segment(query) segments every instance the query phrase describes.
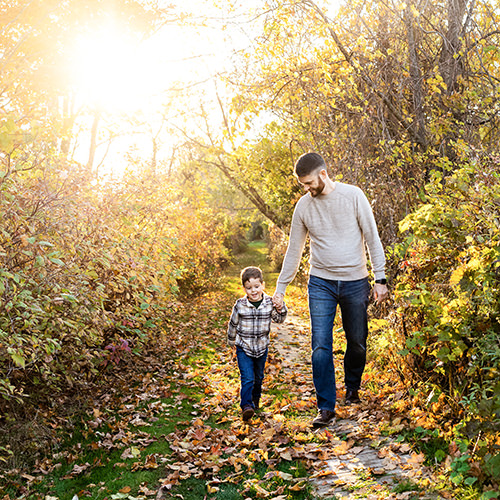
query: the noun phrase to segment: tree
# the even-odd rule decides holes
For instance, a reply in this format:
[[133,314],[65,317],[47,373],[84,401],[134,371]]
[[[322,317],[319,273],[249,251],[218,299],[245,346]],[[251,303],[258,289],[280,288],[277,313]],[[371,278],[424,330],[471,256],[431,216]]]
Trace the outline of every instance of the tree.
[[[71,153],[72,136],[77,118],[90,114],[93,119],[93,125],[88,125],[91,133],[87,166],[92,171],[98,140],[99,124],[103,115],[103,110],[88,109],[77,102],[68,71],[73,56],[74,40],[100,23],[111,18],[133,37],[138,39],[147,36],[164,23],[171,20],[171,8],[164,9],[133,0],[125,0],[121,2],[93,0],[89,2],[74,0],[62,3],[51,0],[42,2],[27,0],[17,0],[13,2],[0,2],[1,23],[0,32],[0,46],[3,54],[0,77],[0,108],[12,125],[2,135],[3,152],[5,163],[9,162],[11,170],[17,168],[16,151],[31,147],[39,162],[49,147],[64,158]],[[44,153],[38,151],[43,143]]]
[[[227,79],[236,93],[231,113],[251,123],[273,114],[295,152],[318,150],[323,153],[334,171],[350,182],[361,184],[375,203],[377,217],[386,232],[385,241],[392,241],[397,235],[396,223],[413,205],[431,170],[453,168],[460,164],[471,144],[477,151],[488,151],[495,147],[498,136],[498,51],[486,43],[499,39],[498,20],[489,2],[450,1],[427,3],[412,1],[399,5],[379,0],[347,3],[341,8],[335,19],[330,19],[314,1],[298,0],[290,2],[272,2],[258,19],[262,24],[262,35],[242,57],[243,64]],[[289,190],[289,200],[295,195]]]

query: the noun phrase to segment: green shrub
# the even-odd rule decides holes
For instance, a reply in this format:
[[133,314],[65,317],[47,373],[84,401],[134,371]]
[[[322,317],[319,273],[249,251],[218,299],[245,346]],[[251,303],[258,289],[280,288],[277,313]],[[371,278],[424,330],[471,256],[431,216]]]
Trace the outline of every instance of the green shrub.
[[447,176],[435,173],[426,190],[426,203],[400,223],[400,229],[406,236],[398,250],[402,260],[395,295],[398,307],[392,333],[400,342],[401,353],[404,357],[402,375],[416,387],[426,385],[429,393],[445,395],[453,418],[467,423],[464,429],[471,439],[481,430],[481,439],[475,441],[475,452],[484,458],[488,456],[492,467],[500,426],[500,383],[498,377],[500,365],[500,165],[498,158],[488,158],[480,162],[474,162]]
[[164,179],[139,177],[130,174],[119,184],[92,184],[76,167],[72,175],[51,170],[14,174],[0,179],[0,217],[2,221],[0,242],[0,406],[16,402],[27,408],[40,399],[83,386],[98,378],[104,369],[111,370],[128,350],[119,348],[126,342],[132,353],[137,354],[144,342],[155,335],[160,322],[169,314],[181,287],[185,290],[196,290],[213,281],[227,257],[222,243],[224,227],[208,208],[187,206],[175,184]]

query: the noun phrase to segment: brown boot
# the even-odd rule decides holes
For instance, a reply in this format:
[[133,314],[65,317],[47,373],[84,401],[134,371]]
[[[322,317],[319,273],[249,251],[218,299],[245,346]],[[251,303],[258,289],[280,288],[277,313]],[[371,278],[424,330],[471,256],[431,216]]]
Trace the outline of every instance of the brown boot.
[[357,404],[361,402],[359,395],[358,390],[352,390],[348,389],[346,390],[345,403],[346,405]]
[[336,415],[335,411],[325,410],[319,410],[318,415],[312,422],[313,427],[315,428],[319,428],[327,426],[334,421]]
[[247,421],[251,419],[255,412],[253,408],[249,405],[246,405],[242,410],[242,415],[243,421]]

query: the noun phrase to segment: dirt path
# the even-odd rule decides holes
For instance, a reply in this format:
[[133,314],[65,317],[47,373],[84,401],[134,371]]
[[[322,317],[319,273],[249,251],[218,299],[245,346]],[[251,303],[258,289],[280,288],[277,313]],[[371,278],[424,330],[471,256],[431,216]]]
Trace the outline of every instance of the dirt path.
[[[310,478],[317,498],[363,498],[434,499],[440,497],[435,493],[426,493],[425,489],[434,483],[430,470],[423,465],[424,455],[413,452],[409,445],[398,440],[397,430],[402,429],[401,420],[388,418],[388,413],[384,408],[384,401],[366,390],[361,392],[363,399],[360,405],[347,406],[337,405],[337,420],[327,428],[315,431],[323,440],[320,453],[311,453],[307,455],[310,467],[315,471]],[[273,326],[273,345],[282,364],[281,368],[284,374],[291,374],[305,386],[301,390],[303,396],[309,403],[314,400],[310,359],[310,335],[308,322],[291,313],[284,325]],[[343,395],[342,382],[342,356],[337,356],[335,362],[337,370],[337,385],[340,401]]]

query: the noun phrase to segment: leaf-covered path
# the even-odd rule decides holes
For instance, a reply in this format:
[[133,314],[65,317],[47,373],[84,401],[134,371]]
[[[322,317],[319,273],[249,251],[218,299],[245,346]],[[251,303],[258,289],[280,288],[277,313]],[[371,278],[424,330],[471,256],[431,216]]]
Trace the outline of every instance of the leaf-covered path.
[[[113,370],[113,383],[94,395],[91,407],[74,415],[44,409],[44,429],[52,429],[47,450],[29,470],[22,464],[0,475],[0,499],[5,500],[23,499],[50,500],[145,500],[149,498],[216,499],[266,498],[275,500],[325,498],[407,499],[453,497],[445,484],[437,482],[423,464],[425,458],[416,445],[403,442],[404,432],[430,416],[412,407],[394,376],[376,367],[375,359],[370,359],[364,377],[361,405],[339,406],[337,421],[329,428],[313,431],[310,424],[316,410],[310,363],[309,330],[303,286],[292,288],[287,300],[291,312],[285,324],[273,326],[271,346],[263,389],[262,408],[249,423],[242,423],[238,401],[239,381],[236,363],[226,345],[226,324],[235,297],[242,294],[235,272],[226,279],[225,291],[212,291],[185,303],[172,304],[172,314],[153,345],[140,355],[126,355]],[[343,396],[342,366],[343,334],[337,331],[335,346],[339,398]]]
[[[365,390],[362,404],[349,406],[339,405],[337,409],[338,418],[328,429],[316,431],[317,434],[324,434],[328,439],[323,441],[317,453],[310,453],[306,455],[311,471],[310,480],[318,497],[355,498],[412,498],[420,488],[426,488],[434,483],[431,473],[423,464],[424,455],[413,451],[409,445],[397,439],[398,430],[403,428],[402,417],[391,418],[391,412],[384,408],[385,393],[378,395]],[[290,315],[286,324],[275,328],[275,347],[282,359],[282,371],[289,374],[291,385],[310,388],[311,380],[309,337],[308,323],[296,315]],[[301,393],[311,403],[312,395],[310,389]],[[418,498],[437,498],[437,493],[426,495],[419,494]],[[337,355],[336,364],[337,368],[342,366],[341,358]],[[388,401],[394,401],[394,394]],[[342,371],[337,369],[337,376]]]

